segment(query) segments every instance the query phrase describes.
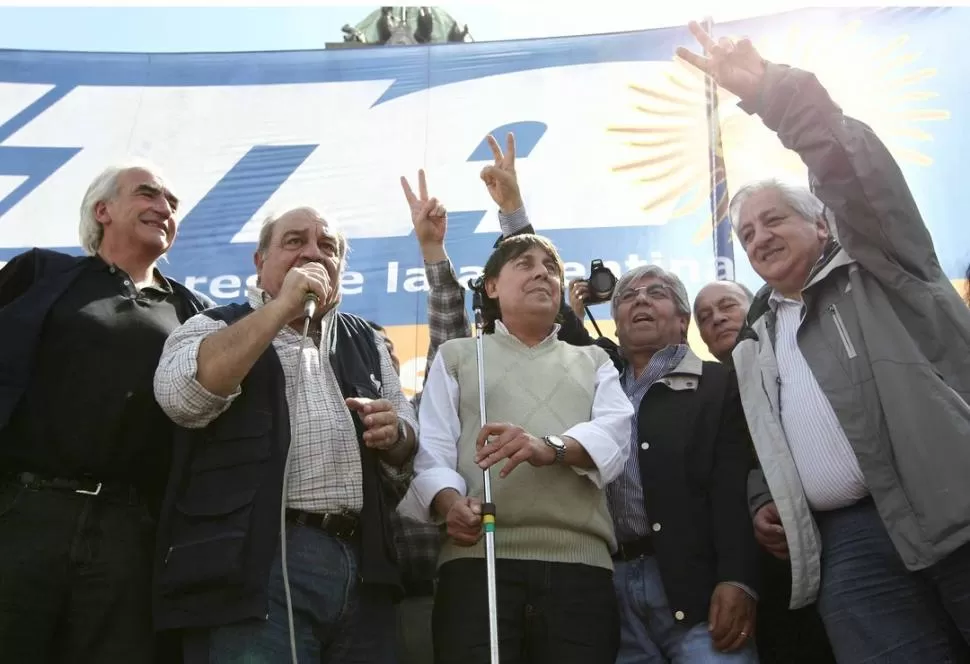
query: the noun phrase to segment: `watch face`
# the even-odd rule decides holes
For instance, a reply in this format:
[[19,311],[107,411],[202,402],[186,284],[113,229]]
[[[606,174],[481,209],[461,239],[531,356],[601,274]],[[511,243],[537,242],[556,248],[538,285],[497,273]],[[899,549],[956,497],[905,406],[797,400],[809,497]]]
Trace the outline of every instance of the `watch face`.
[[551,447],[555,452],[555,458],[556,462],[561,462],[564,458],[566,451],[566,447],[564,442],[559,436],[547,436],[543,438],[547,445]]

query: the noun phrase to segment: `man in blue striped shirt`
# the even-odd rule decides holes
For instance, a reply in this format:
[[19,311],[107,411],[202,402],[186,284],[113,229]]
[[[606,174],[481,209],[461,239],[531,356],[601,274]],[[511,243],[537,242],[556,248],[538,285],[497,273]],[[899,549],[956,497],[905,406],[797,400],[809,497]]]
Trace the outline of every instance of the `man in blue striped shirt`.
[[[613,355],[625,390],[636,410],[629,443],[634,451],[621,476],[608,487],[608,497],[618,542],[614,577],[621,613],[621,646],[617,664],[663,661],[694,662],[758,662],[754,637],[758,576],[758,554],[746,505],[746,476],[754,463],[733,371],[718,363],[701,361],[685,343],[692,310],[682,280],[656,265],[644,265],[622,275],[613,291],[611,307],[620,345],[604,338],[594,341]],[[582,281],[570,286],[571,316],[575,316],[588,290]]]

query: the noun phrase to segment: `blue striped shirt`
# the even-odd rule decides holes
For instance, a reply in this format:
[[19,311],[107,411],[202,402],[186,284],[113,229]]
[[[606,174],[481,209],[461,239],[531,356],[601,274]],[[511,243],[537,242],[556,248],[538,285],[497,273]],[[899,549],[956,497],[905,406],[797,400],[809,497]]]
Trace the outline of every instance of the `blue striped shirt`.
[[[802,302],[785,298],[776,291],[770,296],[769,305],[777,312],[775,351],[780,380],[779,400],[780,420],[809,505],[816,510],[831,510],[851,505],[869,493],[856,455],[826,394],[822,389],[798,345],[797,334],[805,308]],[[846,348],[847,354],[852,348],[837,309],[833,306],[831,312]]]
[[667,347],[655,353],[639,377],[635,377],[632,365],[628,364],[621,378],[623,388],[635,409],[631,427],[630,442],[632,451],[619,477],[607,486],[607,498],[618,542],[625,543],[634,541],[650,534],[650,526],[647,514],[639,465],[639,449],[638,420],[641,401],[652,384],[667,375],[677,367],[686,355],[689,346],[681,344]]

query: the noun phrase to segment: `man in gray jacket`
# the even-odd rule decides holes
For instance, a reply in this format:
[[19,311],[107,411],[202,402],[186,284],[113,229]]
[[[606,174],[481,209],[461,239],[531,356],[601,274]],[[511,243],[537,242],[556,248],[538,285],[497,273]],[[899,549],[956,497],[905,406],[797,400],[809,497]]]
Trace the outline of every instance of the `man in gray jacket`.
[[740,97],[742,110],[756,114],[809,166],[814,192],[773,181],[744,186],[731,203],[732,224],[754,268],[767,284],[755,299],[733,355],[747,418],[769,491],[754,497],[755,526],[772,539],[775,555],[791,555],[793,608],[816,599],[839,662],[963,662],[970,642],[970,340],[970,313],[942,270],[930,236],[897,163],[867,125],[845,116],[811,73],[763,61],[749,41],[713,40],[694,23],[690,26],[709,58],[678,49],[679,55]]

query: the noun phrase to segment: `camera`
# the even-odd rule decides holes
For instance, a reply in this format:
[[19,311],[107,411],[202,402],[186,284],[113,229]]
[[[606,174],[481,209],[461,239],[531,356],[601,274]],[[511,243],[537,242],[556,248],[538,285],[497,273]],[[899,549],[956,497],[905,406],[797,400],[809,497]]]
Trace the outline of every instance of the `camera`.
[[590,270],[590,275],[587,281],[588,293],[585,302],[588,306],[609,301],[612,295],[617,282],[617,279],[610,269],[606,267],[601,259],[595,259],[591,261]]

